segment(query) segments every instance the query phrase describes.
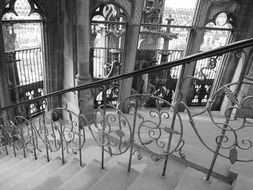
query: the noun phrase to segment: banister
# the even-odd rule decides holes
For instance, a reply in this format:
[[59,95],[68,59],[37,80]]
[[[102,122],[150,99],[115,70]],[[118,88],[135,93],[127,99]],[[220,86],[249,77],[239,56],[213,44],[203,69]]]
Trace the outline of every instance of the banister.
[[191,55],[181,59],[165,63],[161,65],[152,66],[147,68],[129,73],[124,74],[101,80],[89,83],[90,84],[85,84],[70,88],[61,90],[55,92],[49,93],[46,95],[34,98],[34,99],[21,102],[17,103],[16,104],[4,107],[1,107],[0,110],[1,111],[5,109],[9,109],[23,104],[27,104],[39,101],[45,99],[49,97],[55,96],[70,92],[88,89],[94,87],[105,84],[112,81],[125,79],[139,75],[157,71],[174,67],[176,66],[188,64],[188,63],[202,59],[222,54],[240,49],[245,48],[252,46],[253,46],[253,38],[248,39],[235,42],[230,44],[222,47],[216,48],[212,50]]

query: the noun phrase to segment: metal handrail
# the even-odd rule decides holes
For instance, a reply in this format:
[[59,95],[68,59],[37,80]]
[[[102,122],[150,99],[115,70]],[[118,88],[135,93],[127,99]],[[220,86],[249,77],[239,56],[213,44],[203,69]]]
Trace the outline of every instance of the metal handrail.
[[19,52],[28,51],[41,49],[41,47],[31,47],[33,48],[19,49],[12,51],[5,51],[5,53],[10,53]]
[[195,61],[209,57],[220,55],[225,53],[248,47],[253,46],[253,38],[248,39],[235,42],[230,44],[222,47],[216,48],[212,50],[191,55],[181,59],[169,62],[159,65],[153,66],[129,73],[124,74],[105,79],[94,82],[88,83],[90,84],[85,84],[70,88],[61,90],[55,92],[49,93],[46,95],[22,102],[16,103],[16,104],[0,108],[0,111],[18,106],[23,104],[27,104],[31,103],[48,98],[49,97],[55,96],[70,92],[88,89],[91,88],[105,84],[116,80],[120,80],[133,77],[144,74],[157,71],[171,68],[176,66],[189,64],[191,62]]

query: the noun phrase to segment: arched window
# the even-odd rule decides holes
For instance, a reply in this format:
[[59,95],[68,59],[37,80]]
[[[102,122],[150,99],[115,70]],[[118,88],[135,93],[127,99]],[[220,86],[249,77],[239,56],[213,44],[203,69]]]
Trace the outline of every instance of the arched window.
[[[204,73],[206,78],[205,82],[197,81],[195,85],[195,93],[190,103],[192,105],[205,105],[209,97],[215,79],[219,73],[220,67],[225,56],[221,56],[210,58],[199,60],[197,62],[194,74],[194,77],[202,78]],[[220,12],[210,21],[206,24],[203,37],[203,41],[200,47],[200,51],[206,51],[223,46],[227,44],[230,38],[232,29],[232,18],[230,18],[226,12]],[[208,68],[211,64],[215,64],[213,69],[202,69],[204,68]]]
[[[43,67],[44,69],[43,40],[43,20],[39,9],[34,2],[26,0],[12,0],[5,7],[5,13],[2,18],[2,27],[4,43],[5,58],[8,70],[9,86],[11,90],[11,98],[13,103],[15,103],[43,95],[43,82],[44,74]],[[44,110],[44,104],[39,102],[29,105],[28,110],[21,110],[27,112],[29,109],[29,114],[35,114],[43,110]]]
[[121,63],[122,59],[122,55],[124,47],[126,27],[126,18],[122,9],[117,6],[113,4],[106,4],[100,6],[92,13],[91,28],[92,37],[91,42],[91,47],[92,47],[91,51],[93,74],[93,78],[104,78],[108,76],[111,71],[112,66],[112,62],[116,60]]

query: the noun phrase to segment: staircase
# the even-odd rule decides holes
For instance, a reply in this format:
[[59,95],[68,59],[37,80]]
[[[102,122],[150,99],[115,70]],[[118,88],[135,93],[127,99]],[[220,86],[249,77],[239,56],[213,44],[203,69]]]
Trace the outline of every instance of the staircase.
[[42,152],[38,154],[38,159],[35,160],[32,153],[25,158],[18,151],[16,158],[12,155],[3,156],[0,160],[0,190],[44,190],[48,189],[53,190],[108,190],[154,190],[218,190],[244,190],[252,189],[252,178],[240,175],[233,185],[225,183],[212,177],[209,181],[204,180],[205,174],[190,167],[185,163],[179,160],[169,158],[168,166],[166,176],[161,176],[163,159],[156,163],[152,162],[146,158],[141,162],[137,159],[133,159],[131,172],[127,172],[128,159],[126,155],[122,155],[118,157],[112,157],[107,154],[105,156],[105,168],[101,169],[100,157],[101,155],[101,148],[91,144],[83,150],[86,153],[83,159],[84,165],[80,166],[77,154],[70,154],[62,165],[62,159],[59,153],[51,156],[49,163],[46,156]]
[[[183,152],[188,156],[186,160],[180,158],[174,154],[168,155],[168,162],[165,176],[161,176],[164,166],[165,156],[154,158],[155,148],[153,153],[139,143],[133,143],[134,148],[132,151],[129,145],[131,135],[127,131],[119,130],[117,125],[111,125],[111,133],[105,133],[108,143],[104,143],[104,162],[102,162],[102,150],[101,145],[97,139],[102,139],[98,131],[91,130],[92,133],[70,132],[71,127],[76,125],[66,125],[73,123],[61,120],[53,122],[42,122],[48,130],[46,134],[41,127],[41,120],[37,120],[33,119],[33,123],[26,122],[16,126],[16,128],[10,128],[17,133],[10,132],[11,137],[9,145],[5,144],[7,152],[5,151],[0,152],[0,190],[110,190],[206,190],[252,190],[253,181],[253,172],[252,163],[237,163],[232,166],[226,162],[228,160],[217,159],[210,180],[205,180],[208,169],[213,158],[212,154],[208,154],[204,152],[198,147],[187,145]],[[185,125],[185,131],[189,136],[193,137],[187,129],[187,125]],[[128,173],[129,160],[131,160],[131,169]],[[25,134],[27,136],[14,141],[16,137],[21,137]],[[122,146],[115,146],[115,142],[118,145],[122,143],[127,143]],[[188,121],[183,115],[181,121]],[[207,120],[203,119],[204,124],[200,123],[203,127]],[[134,155],[129,159],[130,151]],[[47,142],[42,135],[47,135]],[[53,145],[51,150],[47,147]],[[117,136],[112,136],[114,131]],[[147,145],[144,140],[142,145]],[[22,129],[20,133],[16,129]],[[78,142],[81,143],[80,150]],[[119,149],[111,150],[114,147]],[[12,127],[15,125],[10,125],[7,127]],[[127,140],[123,141],[124,136]],[[80,130],[84,128],[76,128]]]

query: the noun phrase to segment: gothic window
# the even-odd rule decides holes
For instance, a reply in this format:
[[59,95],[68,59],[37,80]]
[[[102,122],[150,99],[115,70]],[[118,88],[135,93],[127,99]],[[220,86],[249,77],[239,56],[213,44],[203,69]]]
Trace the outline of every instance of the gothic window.
[[91,56],[93,68],[93,78],[104,78],[109,76],[113,72],[112,70],[114,66],[112,64],[116,61],[120,63],[122,62],[122,55],[124,47],[126,27],[126,18],[123,11],[124,10],[113,4],[105,4],[100,6],[92,13],[91,28]]
[[[14,103],[34,98],[43,95],[43,80],[44,76],[43,65],[44,61],[43,48],[43,20],[39,9],[36,4],[29,0],[11,0],[4,8],[5,13],[2,18],[2,27],[6,62],[8,70],[9,86],[12,96],[11,98]],[[35,103],[30,106],[31,115],[44,109],[44,105]]]
[[[140,33],[136,64],[138,69],[157,64],[157,65],[183,58],[188,42],[188,37],[193,26],[197,2],[197,0],[146,0],[144,5]],[[171,100],[172,95],[175,91],[177,80],[180,76],[181,66],[177,66],[165,71],[158,72],[150,74],[149,81],[144,81],[154,88],[143,89],[147,92],[152,94],[165,89],[168,94],[162,98],[171,97],[166,100],[172,101]],[[147,89],[154,89],[150,91]]]
[[[191,104],[196,105],[203,105],[206,103],[210,93],[210,90],[213,84],[215,79],[219,73],[220,67],[223,60],[225,56],[219,56],[221,57],[216,57],[198,60],[195,68],[194,77],[202,79],[204,74],[206,78],[205,82],[196,81],[194,86],[195,90],[194,89],[195,94],[193,94],[193,99],[191,100]],[[203,41],[200,47],[200,51],[206,51],[223,46],[227,44],[230,38],[232,27],[232,18],[229,17],[227,13],[221,12],[216,15],[211,21],[206,24],[203,37]],[[202,69],[207,68],[213,64],[215,68],[209,69]]]

